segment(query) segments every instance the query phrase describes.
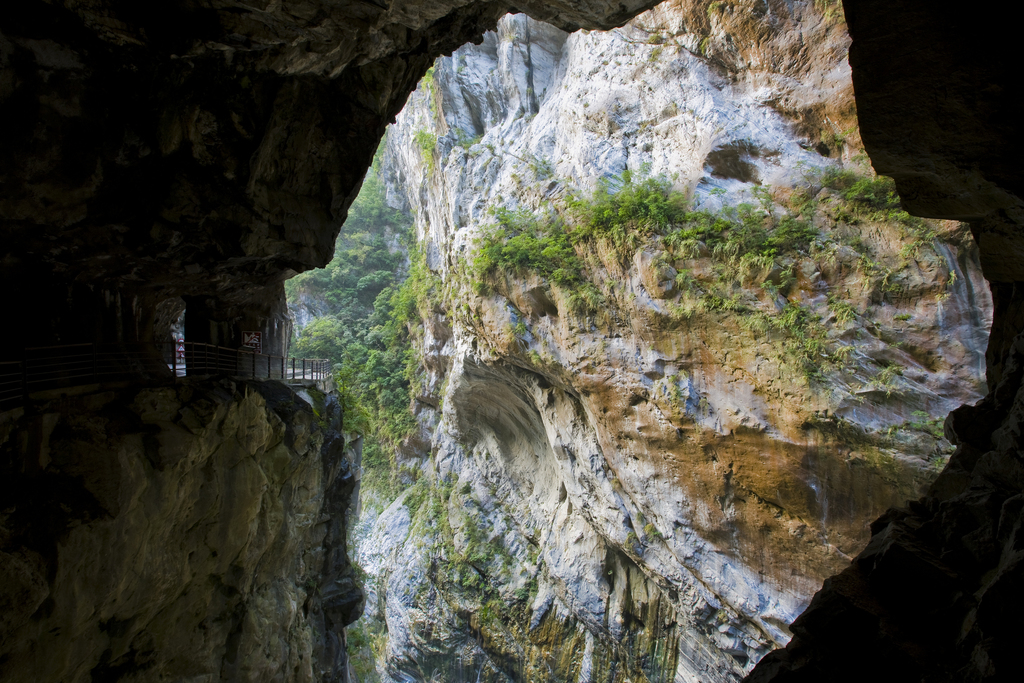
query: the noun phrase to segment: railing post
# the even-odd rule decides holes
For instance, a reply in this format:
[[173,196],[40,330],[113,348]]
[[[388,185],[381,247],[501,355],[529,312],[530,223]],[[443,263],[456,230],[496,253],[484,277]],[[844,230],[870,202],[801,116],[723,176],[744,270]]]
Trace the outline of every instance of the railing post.
[[27,351],[23,351],[21,364],[22,374],[22,382],[23,404],[27,412],[29,401],[28,374]]
[[305,379],[306,371],[306,358],[302,359],[302,378]]
[[271,356],[267,355],[267,359],[268,379],[271,379],[272,375],[271,370]]
[[295,375],[295,365],[296,361],[295,357],[292,357],[291,362],[292,360],[291,366],[292,364],[291,371],[291,377],[294,381]]
[[96,343],[94,342],[92,345],[92,365],[93,377],[94,381],[98,381],[97,355]]

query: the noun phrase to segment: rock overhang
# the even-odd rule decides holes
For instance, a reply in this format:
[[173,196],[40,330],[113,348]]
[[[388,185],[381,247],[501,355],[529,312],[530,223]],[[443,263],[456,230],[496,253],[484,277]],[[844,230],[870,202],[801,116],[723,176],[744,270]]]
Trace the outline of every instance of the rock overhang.
[[[481,38],[510,7],[497,2],[350,2],[244,3],[231,1],[145,4],[98,0],[87,3],[32,3],[0,19],[0,107],[7,129],[0,145],[1,219],[4,228],[3,279],[19,317],[44,308],[47,320],[3,343],[14,350],[26,344],[150,340],[153,312],[161,301],[181,295],[213,302],[192,332],[211,341],[230,343],[240,322],[264,327],[283,321],[282,282],[295,273],[324,265],[332,257],[334,241],[384,131],[436,56]],[[615,27],[653,4],[650,0],[622,2],[527,2],[521,9],[568,30]]]

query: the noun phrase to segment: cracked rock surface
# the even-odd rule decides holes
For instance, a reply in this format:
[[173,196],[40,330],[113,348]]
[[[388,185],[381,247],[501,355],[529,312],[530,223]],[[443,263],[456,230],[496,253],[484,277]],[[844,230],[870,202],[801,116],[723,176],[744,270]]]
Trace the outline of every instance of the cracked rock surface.
[[[623,256],[606,243],[585,254],[589,280],[601,288],[604,303],[591,317],[573,313],[572,292],[534,274],[505,270],[481,293],[470,273],[479,238],[495,221],[493,207],[539,211],[623,171],[662,175],[704,207],[754,200],[759,187],[771,186],[778,201],[805,186],[814,169],[856,168],[857,137],[844,31],[804,3],[755,21],[735,7],[710,15],[701,3],[656,7],[616,31],[570,34],[520,15],[504,17],[495,33],[438,61],[389,134],[383,172],[391,176],[392,199],[416,210],[419,243],[444,292],[422,331],[424,386],[435,398],[417,404],[431,448],[403,454],[422,477],[416,488],[361,524],[356,555],[372,577],[367,617],[386,625],[387,646],[377,663],[382,680],[474,677],[484,680],[612,680],[623,672],[650,680],[736,681],[792,636],[789,626],[828,576],[844,569],[869,540],[871,520],[925,491],[950,451],[939,424],[948,411],[984,395],[984,352],[992,304],[966,224],[936,223],[936,240],[909,260],[905,233],[884,218],[844,219],[838,193],[814,187],[821,213],[813,221],[834,238],[853,228],[860,238],[786,261],[797,279],[780,300],[745,299],[749,306],[797,304],[815,312],[850,363],[810,381],[786,361],[778,338],[743,327],[741,313],[681,313],[694,287],[712,287],[716,265],[707,247],[680,258],[657,239],[641,240]],[[899,274],[895,290],[864,269],[858,248]],[[873,378],[890,361],[904,368],[897,387],[886,388]],[[827,303],[837,296],[851,302],[856,317],[843,323]],[[750,288],[761,295],[780,274],[767,268]],[[906,431],[915,413],[927,415],[930,433]],[[425,131],[437,137],[432,151],[417,144]],[[739,273],[731,291],[747,291]]]
[[310,388],[299,395],[276,382],[186,381],[175,386],[75,394],[47,402],[27,416],[20,409],[4,413],[0,422],[0,606],[1,678],[10,682],[67,681],[348,681],[343,627],[360,616],[363,598],[345,552],[348,507],[356,491],[358,458],[344,451],[337,401]]

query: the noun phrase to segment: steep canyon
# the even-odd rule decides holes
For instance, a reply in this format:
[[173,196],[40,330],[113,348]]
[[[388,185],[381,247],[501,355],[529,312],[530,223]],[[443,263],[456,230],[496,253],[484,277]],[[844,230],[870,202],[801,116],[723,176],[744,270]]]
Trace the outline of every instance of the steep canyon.
[[[392,202],[415,214],[416,249],[435,278],[411,325],[421,371],[412,389],[420,426],[398,451],[399,478],[410,487],[386,511],[370,489],[356,555],[370,576],[367,630],[383,680],[614,680],[623,675],[653,680],[729,680],[743,676],[768,650],[788,642],[790,624],[825,578],[846,566],[867,542],[869,521],[925,491],[951,451],[940,421],[952,408],[981,398],[991,303],[967,225],[916,220],[899,210],[884,179],[873,179],[860,146],[841,18],[804,5],[753,23],[749,14],[682,3],[656,8],[614,32],[571,34],[518,15],[501,19],[497,31],[437,62],[390,131],[380,168]],[[599,211],[627,211],[608,197],[607,186],[641,204],[653,196],[691,204],[663,226],[627,223],[630,239],[582,226]],[[772,238],[747,234],[765,226]]]
[[[322,1],[32,0],[0,11],[0,274],[9,309],[0,362],[19,368],[26,347],[79,343],[142,348],[169,335],[180,310],[189,340],[237,347],[242,330],[262,330],[272,352],[286,348],[290,330],[283,281],[326,264],[382,134],[407,103],[378,169],[393,203],[415,213],[407,284],[399,287],[406,221],[390,216],[381,241],[350,233],[337,253],[373,255],[380,266],[352,283],[354,301],[332,326],[361,343],[373,382],[357,386],[343,373],[339,405],[312,392],[218,376],[160,377],[156,351],[148,380],[19,395],[20,407],[0,414],[0,671],[5,680],[348,680],[342,625],[358,614],[361,578],[345,557],[346,513],[358,473],[358,448],[343,455],[338,418],[366,431],[366,503],[356,549],[368,572],[369,618],[348,635],[358,678],[670,679],[831,680],[1003,680],[1014,673],[1024,554],[1020,432],[1021,139],[1013,23],[962,2],[670,2],[626,25],[655,2]],[[365,414],[349,399],[368,393],[382,399]]]

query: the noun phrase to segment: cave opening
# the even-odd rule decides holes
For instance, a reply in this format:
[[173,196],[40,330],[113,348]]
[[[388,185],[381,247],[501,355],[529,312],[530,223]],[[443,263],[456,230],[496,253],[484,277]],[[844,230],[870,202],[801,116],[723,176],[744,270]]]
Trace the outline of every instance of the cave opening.
[[[985,352],[993,307],[972,234],[966,223],[927,221],[905,214],[891,179],[874,175],[863,147],[845,54],[849,36],[835,15],[789,16],[812,53],[772,73],[773,55],[744,53],[745,16],[709,13],[711,35],[694,33],[686,11],[665,4],[608,33],[568,33],[521,15],[504,16],[494,32],[435,61],[385,135],[326,270],[303,273],[285,285],[300,353],[330,357],[342,371],[363,440],[363,509],[369,520],[356,528],[355,554],[368,567],[378,600],[350,630],[358,644],[352,655],[362,670],[414,676],[441,651],[481,672],[514,670],[491,639],[535,628],[529,615],[545,614],[544,592],[573,581],[563,567],[544,567],[544,556],[571,552],[567,538],[534,545],[541,562],[506,547],[508,537],[530,538],[530,525],[553,519],[598,540],[587,561],[596,577],[615,570],[601,553],[624,552],[645,568],[626,580],[598,579],[599,618],[628,624],[609,635],[587,631],[587,612],[560,607],[592,640],[528,645],[539,656],[570,656],[584,669],[602,657],[655,679],[711,667],[723,676],[747,674],[770,647],[790,640],[789,625],[827,576],[842,570],[867,544],[873,519],[924,494],[955,449],[942,430],[948,412],[985,394]],[[659,640],[643,625],[668,618],[684,630],[700,630],[718,658],[672,645],[672,671],[618,658],[611,643]],[[432,548],[431,560],[399,555],[378,535],[404,509],[408,517],[400,533]],[[689,533],[700,539],[691,553],[721,552],[729,559],[680,562],[647,555]],[[433,633],[474,635],[437,642],[404,640],[395,620],[425,619]],[[653,617],[615,593],[639,590],[672,614]],[[678,597],[695,578],[721,585],[684,610]],[[588,449],[600,472],[556,465],[561,454]],[[444,615],[444,603],[465,604],[491,626]],[[528,569],[529,578],[506,576],[493,564],[503,557]],[[622,515],[614,521],[591,510],[605,494]],[[390,584],[419,576],[415,599]],[[531,437],[542,423],[560,435],[549,442]],[[650,485],[637,475],[646,468],[668,482]],[[588,381],[604,364],[616,380]],[[551,485],[539,485],[523,472],[526,464]],[[473,371],[482,354],[498,370]],[[459,337],[472,339],[471,352],[455,350]],[[511,525],[501,519],[503,507],[521,518]],[[484,490],[500,501],[480,507]],[[368,643],[391,643],[383,656]],[[791,47],[776,35],[779,55]],[[662,580],[645,584],[644,571]],[[572,443],[559,430],[577,431]]]
[[[1020,341],[1020,111],[1009,24],[946,2],[676,0],[634,20],[650,3],[521,2],[529,21],[493,3],[175,3],[140,13],[111,0],[36,3],[0,14],[2,276],[13,326],[0,339],[0,381],[25,384],[26,348],[153,344],[169,337],[237,348],[252,329],[283,357],[297,311],[340,282],[353,304],[339,314],[329,296],[294,340],[342,358],[341,394],[227,377],[83,386],[0,404],[0,677],[15,681],[219,677],[231,680],[467,679],[508,680],[863,680],[881,671],[908,679],[998,681],[1016,666],[1006,628],[1021,601]],[[346,524],[359,487],[367,494],[353,552],[366,574],[348,563]],[[387,125],[398,116],[373,176],[361,181]],[[386,234],[340,225],[361,211]],[[365,589],[376,628],[357,621]],[[340,250],[361,269],[334,268]],[[342,420],[366,438],[345,440]]]

